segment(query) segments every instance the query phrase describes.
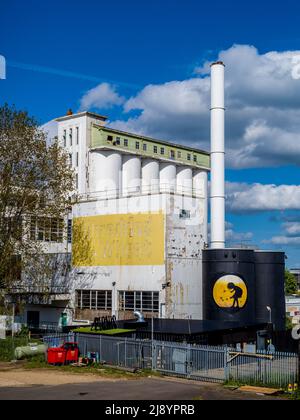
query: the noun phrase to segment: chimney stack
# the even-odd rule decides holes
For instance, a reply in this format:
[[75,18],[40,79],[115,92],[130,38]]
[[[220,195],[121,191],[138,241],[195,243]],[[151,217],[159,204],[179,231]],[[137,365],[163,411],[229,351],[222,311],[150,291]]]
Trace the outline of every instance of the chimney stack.
[[219,61],[211,64],[211,249],[221,249],[225,248],[225,115],[224,92],[224,80],[225,66],[223,62]]

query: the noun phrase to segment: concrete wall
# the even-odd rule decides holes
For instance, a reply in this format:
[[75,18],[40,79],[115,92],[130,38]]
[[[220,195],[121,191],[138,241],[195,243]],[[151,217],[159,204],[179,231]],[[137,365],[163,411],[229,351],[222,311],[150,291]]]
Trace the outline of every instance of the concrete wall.
[[[112,290],[112,314],[122,319],[126,314],[118,312],[118,291],[154,291],[159,292],[160,308],[159,316],[164,317],[187,318],[202,319],[202,269],[201,262],[203,245],[207,242],[205,221],[205,199],[196,198],[165,194],[156,195],[125,198],[112,200],[80,203],[74,207],[73,214],[75,225],[79,220],[85,226],[83,234],[92,237],[92,259],[78,262],[77,273],[74,289]],[[102,244],[111,244],[113,255],[102,257],[106,252]],[[128,249],[134,254],[128,260]],[[123,248],[127,258],[120,252]],[[123,235],[129,235],[125,242]]]

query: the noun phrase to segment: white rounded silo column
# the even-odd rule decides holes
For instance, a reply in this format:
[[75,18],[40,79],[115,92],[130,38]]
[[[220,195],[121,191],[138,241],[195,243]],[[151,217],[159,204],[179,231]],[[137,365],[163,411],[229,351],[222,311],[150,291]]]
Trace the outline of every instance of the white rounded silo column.
[[199,170],[194,170],[193,173],[193,194],[194,196],[203,198],[206,197],[207,193],[207,189],[208,177],[207,171]]
[[177,169],[177,182],[176,180],[177,186],[177,193],[185,195],[192,195],[193,187],[193,173],[192,168],[184,166],[179,166]]
[[115,198],[120,195],[121,187],[122,156],[120,153],[108,151],[94,151],[91,153],[90,172],[90,193],[94,193],[98,196],[102,198]]
[[123,156],[122,177],[122,184],[123,196],[127,196],[139,194],[141,193],[141,158],[136,156]]
[[142,193],[147,194],[154,194],[159,192],[159,161],[152,159],[146,159],[142,161]]
[[216,249],[220,249],[225,248],[225,112],[224,89],[224,72],[225,67],[222,62],[216,62],[211,65],[211,248]]
[[177,174],[176,165],[167,163],[161,163],[160,166],[160,192],[173,193],[176,191],[176,178]]
[[205,243],[208,244],[208,209],[208,172],[201,170],[195,170],[193,176],[193,194],[201,201],[200,206],[202,214],[203,230],[203,234]]

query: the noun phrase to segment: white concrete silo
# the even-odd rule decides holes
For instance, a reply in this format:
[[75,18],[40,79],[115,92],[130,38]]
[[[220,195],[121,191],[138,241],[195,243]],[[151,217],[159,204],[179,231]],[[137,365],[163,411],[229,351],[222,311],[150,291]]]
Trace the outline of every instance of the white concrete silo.
[[91,168],[90,173],[90,193],[94,194],[102,198],[115,198],[119,196],[121,190],[122,178],[122,157],[121,153],[109,151],[92,151],[90,158],[91,158],[90,165]]
[[208,175],[207,171],[199,170],[194,170],[193,173],[193,193],[196,197],[200,197],[202,198],[207,197],[207,193]]
[[201,220],[200,222],[203,226],[203,236],[206,243],[208,243],[208,186],[208,172],[201,170],[194,170],[193,175],[193,195],[201,200],[200,204],[200,214]]
[[193,187],[193,173],[192,168],[185,166],[179,166],[177,169],[177,176],[176,181],[177,193],[187,195],[192,195]]
[[141,193],[141,158],[137,156],[131,156],[125,155],[123,156],[122,177],[122,186],[123,196],[135,195]]
[[161,163],[160,166],[160,192],[174,193],[176,190],[176,179],[177,173],[176,166],[175,164],[165,163]]
[[144,159],[142,162],[142,193],[147,194],[154,194],[159,192],[159,161],[152,159]]

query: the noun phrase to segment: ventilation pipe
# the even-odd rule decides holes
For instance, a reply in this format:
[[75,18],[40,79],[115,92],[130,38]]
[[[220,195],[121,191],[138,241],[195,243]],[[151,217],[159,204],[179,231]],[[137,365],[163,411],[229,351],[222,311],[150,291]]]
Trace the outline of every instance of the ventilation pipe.
[[225,67],[224,63],[219,61],[211,64],[211,249],[220,249],[225,248],[225,149],[224,145],[225,141],[225,115],[224,92],[224,79]]
[[137,311],[136,312],[135,310],[134,315],[136,319],[136,322],[140,323],[144,323],[145,321],[144,316],[141,312]]

